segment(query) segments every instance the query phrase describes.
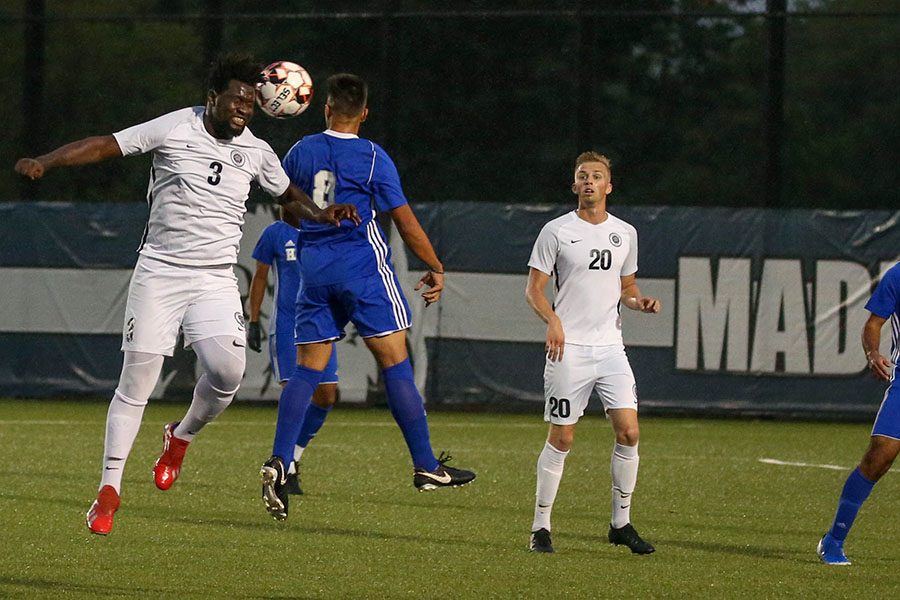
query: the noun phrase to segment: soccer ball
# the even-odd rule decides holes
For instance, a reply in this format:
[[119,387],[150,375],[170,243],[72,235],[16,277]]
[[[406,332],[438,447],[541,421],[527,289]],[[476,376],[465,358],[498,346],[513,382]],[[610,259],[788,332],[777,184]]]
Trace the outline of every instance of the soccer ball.
[[294,117],[302,113],[310,104],[313,94],[313,82],[307,71],[301,66],[295,63],[287,61],[278,61],[267,66],[261,73],[261,81],[257,87],[257,102],[262,110],[271,117],[280,119]]

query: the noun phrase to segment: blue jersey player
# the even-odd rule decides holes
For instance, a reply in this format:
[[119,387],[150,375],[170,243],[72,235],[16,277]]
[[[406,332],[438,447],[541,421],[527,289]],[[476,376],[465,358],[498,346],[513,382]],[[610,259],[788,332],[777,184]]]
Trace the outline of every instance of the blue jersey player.
[[[896,364],[900,355],[900,279],[900,262],[885,273],[865,307],[871,313],[863,329],[862,342],[869,369],[877,379],[890,382],[875,420],[870,439],[870,445],[857,468],[850,474],[843,488],[832,527],[819,542],[817,552],[822,562],[831,565],[850,565],[843,549],[843,544],[859,510],[869,495],[874,485],[889,469],[900,452],[900,386],[896,378]],[[891,358],[880,355],[881,328],[890,319],[892,332]]]
[[[257,261],[249,292],[249,306],[248,347],[255,352],[261,352],[262,338],[259,321],[262,303],[265,296],[269,271],[274,266],[274,299],[268,334],[270,363],[273,376],[283,388],[293,372],[296,364],[296,349],[294,343],[294,323],[296,299],[301,282],[298,255],[299,221],[290,214],[281,209],[280,218],[264,230],[251,255]],[[303,426],[295,445],[293,459],[288,467],[287,480],[287,493],[302,494],[299,481],[299,461],[310,440],[316,435],[337,399],[338,368],[336,351],[334,351],[310,403],[303,422]]]
[[357,135],[368,114],[366,83],[356,75],[338,73],[326,81],[325,132],[302,138],[287,154],[282,162],[292,182],[307,192],[320,207],[340,202],[354,204],[360,213],[361,224],[357,227],[348,224],[333,230],[301,224],[300,268],[304,282],[297,300],[296,339],[298,345],[297,366],[281,395],[272,457],[261,467],[263,499],[270,514],[279,521],[287,518],[286,470],[309,403],[332,354],[334,341],[344,336],[344,327],[352,321],[381,369],[389,407],[404,436],[412,458],[415,487],[420,490],[463,485],[476,477],[473,472],[449,467],[433,454],[423,400],[416,389],[406,346],[406,331],[411,325],[410,311],[392,266],[390,249],[375,216],[380,212],[388,212],[405,244],[430,268],[414,289],[428,288],[422,293],[426,306],[439,300],[443,284],[443,266],[403,194],[396,167],[382,147]]

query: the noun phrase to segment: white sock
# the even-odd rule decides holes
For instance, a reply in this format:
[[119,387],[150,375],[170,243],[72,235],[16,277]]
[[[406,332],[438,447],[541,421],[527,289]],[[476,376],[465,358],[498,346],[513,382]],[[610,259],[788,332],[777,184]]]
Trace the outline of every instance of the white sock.
[[100,488],[106,485],[111,485],[120,494],[121,485],[125,464],[139,430],[146,402],[142,403],[123,396],[117,389],[109,406],[106,424],[103,465],[101,476]]
[[294,455],[293,457],[295,462],[299,462],[303,453],[305,449],[305,448],[295,444]]
[[542,528],[551,530],[550,519],[553,506],[563,472],[565,460],[569,452],[560,451],[547,442],[540,453],[537,463],[537,474],[536,497],[533,523],[531,530],[535,531]]
[[206,372],[199,379],[195,387],[192,402],[187,412],[173,433],[176,437],[188,441],[192,441],[195,435],[207,424],[211,422],[227,408],[233,399],[235,392],[228,393],[220,391],[210,384]]
[[621,528],[630,522],[630,511],[632,496],[636,483],[639,463],[638,446],[626,446],[615,443],[611,461],[612,497],[612,510],[611,527],[616,528]]

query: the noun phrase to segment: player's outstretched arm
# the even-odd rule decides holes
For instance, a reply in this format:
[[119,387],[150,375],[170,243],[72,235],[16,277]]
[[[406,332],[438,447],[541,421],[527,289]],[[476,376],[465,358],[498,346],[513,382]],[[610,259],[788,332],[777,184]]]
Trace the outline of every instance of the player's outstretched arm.
[[90,164],[113,158],[122,156],[121,149],[112,134],[104,136],[93,136],[64,145],[46,154],[33,158],[23,158],[17,161],[14,168],[17,173],[32,180],[41,179],[49,170],[59,167]]
[[414,289],[419,290],[424,286],[428,286],[427,290],[421,294],[427,306],[438,301],[444,286],[444,272],[443,265],[438,258],[429,238],[422,228],[417,218],[408,204],[404,204],[391,210],[390,215],[402,239],[418,258],[428,265],[429,270],[419,281]]
[[621,303],[630,309],[646,313],[659,313],[661,309],[661,304],[659,300],[655,298],[647,296],[643,296],[637,284],[635,274],[621,277],[622,282]]
[[888,358],[883,356],[880,352],[881,329],[886,321],[886,319],[871,313],[864,326],[862,334],[862,344],[867,360],[867,366],[872,373],[878,380],[889,381],[891,377],[891,372],[893,365]]
[[526,300],[537,315],[548,325],[547,330],[545,348],[548,358],[552,361],[562,360],[565,342],[564,330],[561,321],[544,293],[551,276],[531,266],[526,287]]
[[277,200],[286,210],[300,220],[305,220],[322,223],[330,223],[336,226],[340,226],[342,220],[348,220],[357,225],[361,222],[356,206],[349,204],[333,204],[324,209],[319,208],[300,188],[291,183],[285,192]]
[[250,349],[256,352],[261,352],[261,347],[262,337],[259,322],[262,303],[265,295],[269,265],[257,260],[256,268],[249,287],[249,319],[247,344]]

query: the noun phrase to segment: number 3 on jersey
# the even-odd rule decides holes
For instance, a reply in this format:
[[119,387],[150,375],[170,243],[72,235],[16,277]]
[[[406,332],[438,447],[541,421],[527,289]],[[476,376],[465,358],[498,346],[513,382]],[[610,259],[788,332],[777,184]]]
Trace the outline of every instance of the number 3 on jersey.
[[334,203],[333,195],[336,179],[333,172],[326,170],[319,170],[314,177],[314,181],[312,199],[315,204],[321,209],[325,209],[330,205]]

